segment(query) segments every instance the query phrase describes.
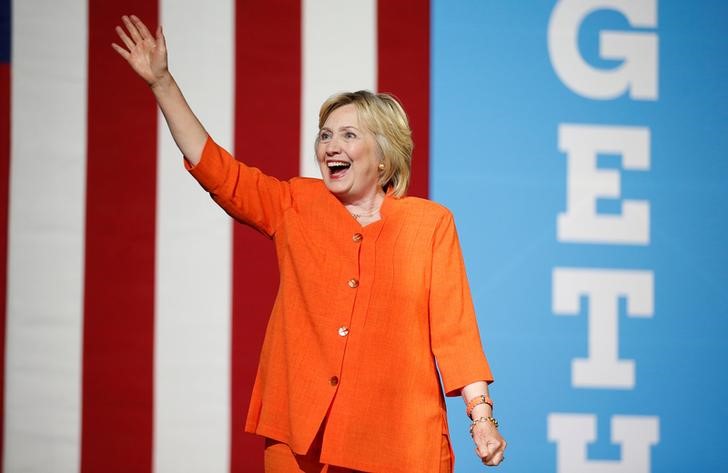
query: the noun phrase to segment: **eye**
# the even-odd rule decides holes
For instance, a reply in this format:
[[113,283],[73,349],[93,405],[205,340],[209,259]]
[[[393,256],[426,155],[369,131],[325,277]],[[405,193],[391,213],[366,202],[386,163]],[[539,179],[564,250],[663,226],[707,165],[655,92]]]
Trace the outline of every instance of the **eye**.
[[354,132],[348,131],[345,134],[345,138],[348,139],[352,139],[356,138],[356,134]]
[[330,140],[332,136],[331,132],[330,132],[326,130],[322,130],[319,134],[319,141],[325,142]]

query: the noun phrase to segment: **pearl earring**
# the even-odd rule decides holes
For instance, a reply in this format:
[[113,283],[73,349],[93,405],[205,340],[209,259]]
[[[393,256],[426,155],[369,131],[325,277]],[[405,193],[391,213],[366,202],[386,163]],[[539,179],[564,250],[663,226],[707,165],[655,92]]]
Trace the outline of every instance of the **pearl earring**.
[[382,171],[386,168],[385,167],[384,163],[380,162],[378,166],[379,170]]

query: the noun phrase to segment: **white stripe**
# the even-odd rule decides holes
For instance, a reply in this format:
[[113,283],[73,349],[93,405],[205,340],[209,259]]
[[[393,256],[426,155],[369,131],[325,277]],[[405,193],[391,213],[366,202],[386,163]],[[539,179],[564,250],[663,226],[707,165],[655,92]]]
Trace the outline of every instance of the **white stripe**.
[[74,0],[13,1],[12,36],[12,110],[8,280],[8,296],[4,440],[4,471],[75,473],[80,468],[81,368],[86,149],[87,67],[87,3]]
[[[231,222],[183,168],[181,156],[160,113],[159,128],[156,272],[154,472],[229,472],[230,394],[231,240]],[[232,146],[233,127],[234,29],[234,9],[232,0],[209,2],[203,9],[196,0],[160,0],[160,12],[170,55],[171,69],[192,107],[215,140],[229,150]]]
[[338,92],[365,89],[375,91],[377,80],[377,0],[302,0],[302,73],[301,142],[300,169],[303,176],[320,177],[319,169],[314,158],[314,142],[318,127],[318,114],[321,104],[330,96]]

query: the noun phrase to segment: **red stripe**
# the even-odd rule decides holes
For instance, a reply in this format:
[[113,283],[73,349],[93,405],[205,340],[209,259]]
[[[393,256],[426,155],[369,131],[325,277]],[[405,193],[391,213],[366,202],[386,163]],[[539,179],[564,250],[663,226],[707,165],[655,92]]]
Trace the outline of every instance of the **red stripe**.
[[412,178],[408,194],[426,198],[429,193],[429,178],[430,64],[430,0],[378,0],[378,90],[394,94],[402,103],[407,112],[413,132],[415,147],[413,155]]
[[[301,43],[301,0],[276,0],[263,2],[247,1],[238,2],[236,13],[236,47],[235,156],[275,177],[288,178],[299,175],[299,156]],[[278,271],[272,243],[250,229],[236,224],[233,236],[233,284],[231,430],[231,472],[262,471],[262,441],[242,431],[251,393],[264,332],[278,285]]]
[[[6,320],[7,296],[6,292],[7,282],[7,250],[9,186],[10,138],[10,118],[11,114],[10,93],[10,83],[11,73],[10,64],[0,64],[0,425],[4,425],[5,359]],[[4,443],[4,437],[0,433],[0,465],[3,465]]]
[[134,12],[154,27],[158,22],[157,3],[143,0],[130,0],[121,4],[104,0],[89,0],[88,112],[88,146],[83,361],[83,391],[81,472],[150,472],[152,467],[153,382],[154,276],[157,111],[154,99],[147,86],[133,74],[126,63],[110,47],[110,43],[118,42],[114,30],[122,14]]

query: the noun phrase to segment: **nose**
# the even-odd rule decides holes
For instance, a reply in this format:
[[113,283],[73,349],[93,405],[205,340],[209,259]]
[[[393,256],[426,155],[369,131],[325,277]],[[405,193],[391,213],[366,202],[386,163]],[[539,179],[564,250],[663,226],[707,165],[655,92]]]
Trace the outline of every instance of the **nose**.
[[325,152],[327,156],[334,156],[340,153],[341,149],[339,141],[337,137],[333,137],[324,144]]

